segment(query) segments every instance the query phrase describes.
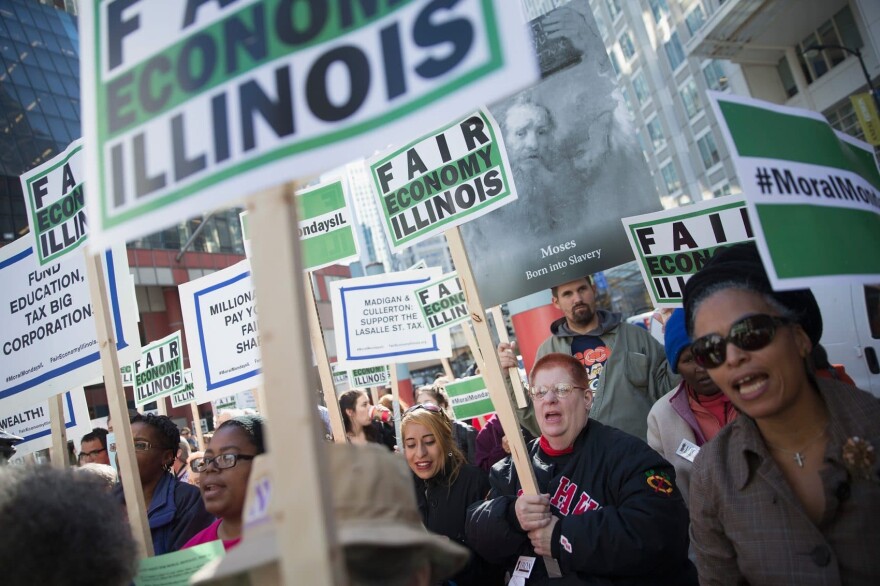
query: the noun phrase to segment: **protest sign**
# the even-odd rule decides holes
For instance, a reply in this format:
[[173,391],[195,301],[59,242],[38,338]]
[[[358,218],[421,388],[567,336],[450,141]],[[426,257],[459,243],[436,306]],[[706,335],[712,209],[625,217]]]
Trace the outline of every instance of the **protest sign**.
[[469,320],[470,316],[467,309],[465,296],[455,272],[443,276],[436,282],[432,281],[428,285],[414,289],[414,295],[425,323],[429,331],[434,332],[452,327],[453,325]]
[[171,395],[171,401],[172,407],[180,407],[193,402],[195,398],[194,386],[191,369],[184,369],[184,381],[185,385],[183,390],[176,392]]
[[250,263],[247,259],[227,268],[179,286],[182,313],[192,368],[196,402],[200,404],[220,397],[255,388],[261,383],[261,364],[260,341]]
[[224,546],[220,540],[215,540],[171,553],[152,557],[141,558],[137,574],[134,579],[134,586],[187,586],[192,576],[204,566],[215,559],[222,558],[225,554]]
[[[88,280],[86,274],[86,258],[81,251],[61,256],[49,267],[40,267],[31,237],[23,237],[0,249],[0,316],[3,326],[0,336],[0,373],[0,400],[8,410],[22,409],[101,376],[102,372]],[[105,275],[117,349],[122,362],[132,362],[139,354],[139,340],[134,300],[130,294],[132,286],[125,250],[120,248],[104,253]]]
[[535,81],[537,73],[528,30],[506,0],[362,2],[356,10],[349,1],[311,2],[307,11],[299,2],[257,2],[252,0],[216,3],[165,1],[117,4],[87,1],[80,8],[82,100],[87,157],[87,180],[97,196],[86,202],[95,245],[137,237],[246,194],[343,164],[359,153],[365,154],[428,130],[431,121],[463,115],[479,103],[491,102]]
[[126,365],[120,367],[120,372],[122,384],[125,386],[133,386],[134,382],[133,368],[132,365]]
[[412,292],[414,288],[440,276],[440,268],[431,268],[415,271],[405,271],[330,282],[337,351],[337,363],[349,369],[401,363],[449,356],[451,350],[448,332],[430,333],[424,323]]
[[[512,169],[517,200],[460,227],[478,289],[485,307],[495,306],[633,260],[632,253],[619,218],[661,210],[658,195],[637,139],[638,129],[634,127],[587,0],[564,2],[530,3],[524,5],[534,33],[533,51],[541,58],[542,82],[489,108],[500,126]],[[561,5],[545,14],[539,14],[543,7]]]
[[142,349],[142,357],[134,363],[135,389],[135,405],[141,406],[185,389],[182,347],[180,330],[152,343]]
[[369,163],[370,171],[384,221],[383,225],[391,248],[396,252],[445,230],[476,218],[515,200],[517,196],[499,127],[488,111],[480,110],[388,154],[381,155]]
[[38,262],[43,267],[58,258],[75,250],[86,240],[87,230],[83,188],[84,168],[82,139],[78,139],[56,156],[22,175],[21,180],[31,233],[34,239]]
[[747,204],[758,248],[774,289],[804,288],[819,284],[848,282],[862,284],[876,282],[880,273],[880,173],[870,146],[832,128],[824,117],[816,112],[781,106],[734,95],[709,92],[710,100],[731,154]]
[[482,376],[473,376],[447,383],[445,389],[449,397],[450,405],[457,420],[469,419],[494,413],[495,409]]
[[742,198],[732,196],[649,214],[622,219],[632,248],[653,303],[655,307],[681,307],[685,282],[695,273],[714,255],[718,248],[754,239],[745,202]]
[[351,389],[348,372],[342,365],[336,362],[330,364],[331,373],[334,387],[336,394],[339,395]]
[[[49,448],[52,442],[49,401],[54,401],[55,396],[26,408],[9,411],[4,402],[0,400],[0,428],[8,433],[21,437],[24,441],[16,445],[16,458],[38,451]],[[64,425],[69,437],[81,437],[92,430],[84,391],[81,387],[63,394]]]
[[214,411],[216,412],[222,409],[256,409],[257,406],[253,391],[242,391],[233,395],[216,398],[211,401]]
[[352,369],[348,375],[348,380],[352,388],[359,389],[366,389],[372,387],[382,387],[389,386],[391,381],[391,376],[389,366],[376,366],[362,369]]

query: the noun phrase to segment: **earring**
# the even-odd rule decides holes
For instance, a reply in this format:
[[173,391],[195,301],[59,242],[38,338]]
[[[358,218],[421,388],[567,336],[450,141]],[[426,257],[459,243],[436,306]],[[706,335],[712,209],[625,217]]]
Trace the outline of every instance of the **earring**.
[[450,451],[449,453],[448,451],[448,457],[452,457],[453,455],[454,454]]

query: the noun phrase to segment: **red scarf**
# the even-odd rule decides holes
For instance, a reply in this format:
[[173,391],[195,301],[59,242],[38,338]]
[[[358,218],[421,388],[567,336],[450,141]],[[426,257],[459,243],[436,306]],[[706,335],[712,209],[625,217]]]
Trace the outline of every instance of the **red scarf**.
[[539,444],[542,451],[546,454],[551,457],[556,457],[573,453],[573,445],[561,450],[557,450],[551,447],[547,439],[542,435],[539,439]]

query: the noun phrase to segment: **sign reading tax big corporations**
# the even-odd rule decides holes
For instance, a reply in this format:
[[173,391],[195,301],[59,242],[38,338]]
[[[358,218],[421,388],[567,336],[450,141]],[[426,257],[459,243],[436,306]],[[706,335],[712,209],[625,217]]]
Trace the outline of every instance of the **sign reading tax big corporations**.
[[82,138],[70,144],[67,149],[51,159],[22,175],[21,180],[31,233],[35,240],[37,256],[40,265],[47,265],[62,255],[75,251],[87,238],[87,225],[84,204],[83,182],[85,173],[83,155]]
[[[0,429],[24,439],[24,441],[16,445],[16,458],[50,447],[52,441],[50,412],[48,400],[43,400],[28,407],[9,411],[4,401],[0,401]],[[84,391],[81,387],[62,394],[64,424],[68,438],[81,437],[92,430]]]
[[184,326],[188,343],[196,403],[200,404],[257,387],[261,381],[261,356],[256,304],[249,261],[245,260],[232,266],[179,286],[179,293]]
[[379,197],[379,207],[383,212],[385,230],[392,248],[396,252],[445,230],[478,217],[515,200],[517,196],[511,178],[511,172],[499,127],[487,110],[481,110],[369,163],[371,175]]
[[531,37],[517,10],[510,10],[509,0],[429,0],[353,2],[349,0],[203,2],[167,0],[144,2],[87,0],[80,5],[83,124],[88,153],[87,180],[97,195],[87,203],[95,244],[136,237],[279,182],[316,173],[428,130],[430,121],[463,115],[478,103],[489,103],[530,84],[537,78],[537,63],[529,48]]
[[[89,286],[86,276],[86,260],[82,251],[61,256],[51,265],[44,267],[39,264],[31,237],[23,237],[0,249],[0,374],[0,400],[8,410],[24,408],[102,376],[102,372]],[[137,315],[125,249],[121,248],[104,253],[104,267],[109,304],[120,363],[129,363],[139,356]]]
[[142,350],[142,357],[134,363],[135,389],[135,402],[137,406],[142,406],[159,398],[184,390],[185,387],[181,337],[179,330],[162,339],[151,343]]
[[414,294],[428,329],[433,332],[449,328],[470,318],[466,303],[465,294],[457,277],[457,273],[453,272],[444,276],[436,282],[431,282],[426,286],[415,289]]
[[360,369],[354,369],[349,372],[348,378],[351,388],[360,389],[389,386],[391,383],[390,368],[387,366],[377,366]]
[[496,412],[485,384],[481,376],[475,376],[457,380],[447,384],[445,388],[450,400],[450,404],[456,420],[461,420],[484,416]]
[[863,284],[876,282],[880,273],[880,176],[873,150],[869,145],[833,129],[822,115],[816,112],[774,105],[749,98],[710,92],[710,99],[731,153],[754,227],[755,238],[773,287],[780,290],[814,286],[818,284],[848,282]]
[[184,378],[185,386],[183,390],[173,393],[171,398],[172,407],[180,407],[192,403],[195,399],[193,378],[191,369],[184,369]]
[[653,303],[655,307],[681,307],[685,282],[712,257],[719,248],[754,238],[745,202],[742,198],[731,196],[659,212],[621,219],[625,228]]
[[412,292],[415,288],[441,276],[438,268],[383,274],[330,282],[338,364],[349,369],[392,364],[448,357],[451,351],[448,332],[431,333],[425,325]]

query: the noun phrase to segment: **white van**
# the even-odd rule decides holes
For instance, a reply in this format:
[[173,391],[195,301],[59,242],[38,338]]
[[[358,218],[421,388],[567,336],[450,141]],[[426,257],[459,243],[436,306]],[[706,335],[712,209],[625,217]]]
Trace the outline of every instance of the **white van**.
[[842,364],[857,386],[880,397],[880,327],[880,284],[863,286],[855,285],[824,285],[811,288],[821,309],[823,320],[823,333],[820,344],[826,349],[831,364]]

